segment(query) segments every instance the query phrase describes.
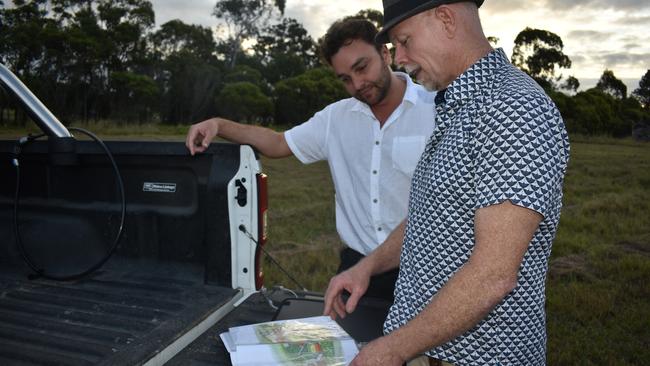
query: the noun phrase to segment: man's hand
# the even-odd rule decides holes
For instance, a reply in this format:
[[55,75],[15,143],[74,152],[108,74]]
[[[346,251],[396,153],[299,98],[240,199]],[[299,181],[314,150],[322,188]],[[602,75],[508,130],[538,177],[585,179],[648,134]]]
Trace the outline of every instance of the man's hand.
[[350,366],[402,366],[407,360],[403,359],[393,348],[394,348],[390,341],[390,336],[384,336],[373,341],[364,346],[360,351],[360,352],[350,364]]
[[[366,292],[369,285],[370,277],[370,272],[365,269],[362,262],[337,275],[331,279],[325,294],[324,315],[328,315],[334,320],[337,315],[343,319],[348,313],[352,313],[355,309],[361,296]],[[344,290],[350,293],[350,297],[345,304],[343,301],[342,295]]]
[[186,146],[189,150],[192,156],[197,152],[201,153],[205,151],[214,137],[218,134],[219,126],[218,120],[215,117],[193,125],[189,129],[186,139]]
[[206,151],[212,139],[218,136],[228,141],[238,144],[245,144],[250,145],[259,150],[263,155],[273,158],[280,158],[292,155],[292,152],[282,132],[277,132],[268,128],[258,126],[242,124],[219,117],[215,117],[196,124],[190,127],[186,140],[186,146],[192,155]]

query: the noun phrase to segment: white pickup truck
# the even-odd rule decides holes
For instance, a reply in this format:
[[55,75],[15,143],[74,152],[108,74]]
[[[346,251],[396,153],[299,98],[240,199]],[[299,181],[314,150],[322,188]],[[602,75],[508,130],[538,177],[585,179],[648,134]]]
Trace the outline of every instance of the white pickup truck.
[[[323,300],[316,294],[290,292],[301,299],[287,300],[280,313],[270,306],[268,297],[257,292],[262,287],[261,250],[266,238],[267,184],[256,154],[251,147],[224,143],[212,144],[206,153],[192,157],[180,142],[115,141],[106,143],[80,138],[85,132],[66,129],[10,71],[0,64],[0,92],[26,111],[44,134],[0,142],[0,365],[230,365],[229,357],[217,335],[231,326],[267,321],[275,317],[286,318],[320,314]],[[379,336],[387,304],[365,299],[356,315],[348,318],[341,324],[361,342]]]

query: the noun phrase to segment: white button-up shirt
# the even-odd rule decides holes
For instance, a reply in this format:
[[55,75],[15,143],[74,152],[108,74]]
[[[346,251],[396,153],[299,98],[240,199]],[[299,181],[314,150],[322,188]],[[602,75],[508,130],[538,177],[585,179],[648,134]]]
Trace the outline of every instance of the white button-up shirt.
[[305,164],[323,160],[328,160],[336,194],[336,226],[343,243],[366,256],[383,242],[393,229],[406,217],[410,184],[415,167],[433,130],[435,117],[434,98],[435,94],[412,82],[406,74],[396,73],[399,78],[408,81],[403,100],[386,121],[382,128],[368,105],[353,98],[348,98],[332,104],[316,114],[308,121],[285,132],[285,138],[293,154]]

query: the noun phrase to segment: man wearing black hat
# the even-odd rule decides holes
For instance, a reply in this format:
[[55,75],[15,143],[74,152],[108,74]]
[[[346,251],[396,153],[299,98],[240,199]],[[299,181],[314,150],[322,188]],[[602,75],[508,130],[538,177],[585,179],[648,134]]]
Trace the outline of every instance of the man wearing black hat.
[[569,156],[569,144],[563,121],[553,102],[531,78],[511,65],[503,50],[493,50],[482,31],[478,10],[483,1],[384,0],[384,27],[377,36],[379,41],[392,43],[395,48],[395,60],[428,89],[437,90],[435,128],[415,171],[410,192],[407,222],[403,242],[393,241],[382,246],[354,267],[332,279],[326,294],[325,314],[344,316],[356,307],[355,301],[344,303],[340,294],[344,288],[356,299],[364,291],[369,276],[399,266],[394,301],[384,325],[385,336],[366,345],[351,365],[399,365],[425,353],[432,365],[447,362],[458,365],[544,365],[546,361],[545,300],[545,282],[552,241],[556,233],[561,207],[563,180]]

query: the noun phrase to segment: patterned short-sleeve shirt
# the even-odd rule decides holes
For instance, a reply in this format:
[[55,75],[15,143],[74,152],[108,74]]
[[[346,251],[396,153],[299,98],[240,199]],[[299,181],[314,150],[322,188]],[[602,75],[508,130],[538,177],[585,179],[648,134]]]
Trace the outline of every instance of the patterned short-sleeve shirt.
[[383,327],[387,333],[407,323],[426,307],[430,300],[467,261],[475,245],[474,218],[477,209],[506,201],[539,212],[544,217],[523,258],[516,287],[477,325],[452,341],[426,352],[430,356],[460,365],[545,365],[546,342],[545,304],[545,282],[552,242],[556,233],[561,207],[563,180],[569,156],[568,138],[561,116],[552,101],[532,79],[511,64],[501,49],[491,52],[473,65],[436,98],[436,126],[415,171],[410,194],[408,219],[400,261],[400,271],[395,290],[395,300]]

